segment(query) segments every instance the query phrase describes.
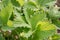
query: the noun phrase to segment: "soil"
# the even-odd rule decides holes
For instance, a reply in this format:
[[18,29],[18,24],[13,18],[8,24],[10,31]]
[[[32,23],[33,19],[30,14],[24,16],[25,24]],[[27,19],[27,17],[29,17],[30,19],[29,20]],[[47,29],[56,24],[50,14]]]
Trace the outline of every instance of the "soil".
[[56,3],[57,6],[60,7],[60,0],[57,0]]

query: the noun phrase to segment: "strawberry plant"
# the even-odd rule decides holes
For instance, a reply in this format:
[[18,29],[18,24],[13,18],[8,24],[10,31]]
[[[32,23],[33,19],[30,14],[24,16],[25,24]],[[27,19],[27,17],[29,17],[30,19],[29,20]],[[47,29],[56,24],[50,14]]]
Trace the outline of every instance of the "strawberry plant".
[[0,40],[60,40],[60,36],[59,31],[56,31],[60,29],[60,11],[59,7],[55,6],[54,6],[56,2],[56,0],[0,0]]

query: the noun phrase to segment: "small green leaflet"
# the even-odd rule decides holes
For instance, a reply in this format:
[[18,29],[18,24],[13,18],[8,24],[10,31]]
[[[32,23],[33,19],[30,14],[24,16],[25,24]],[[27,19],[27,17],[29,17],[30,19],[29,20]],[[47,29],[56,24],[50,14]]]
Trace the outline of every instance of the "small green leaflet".
[[0,19],[4,25],[5,24],[6,24],[12,13],[13,9],[12,5],[13,4],[9,3],[8,4],[4,9],[3,7],[0,13]]

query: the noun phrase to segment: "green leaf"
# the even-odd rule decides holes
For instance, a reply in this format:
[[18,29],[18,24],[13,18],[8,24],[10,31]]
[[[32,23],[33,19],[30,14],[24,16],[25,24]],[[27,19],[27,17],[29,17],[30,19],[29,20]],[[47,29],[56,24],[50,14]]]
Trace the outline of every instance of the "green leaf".
[[27,38],[28,38],[32,35],[33,31],[29,30],[26,34],[26,32],[21,34],[23,34],[22,36],[20,33],[20,36]]
[[24,14],[27,22],[30,26],[30,21],[27,9],[25,7],[24,10]]
[[24,21],[21,16],[20,13],[18,13],[15,9],[13,13],[14,17],[14,21],[21,22],[19,23],[24,23]]
[[14,6],[19,7],[21,5],[15,0],[11,0],[11,1],[13,5]]
[[0,13],[0,20],[1,20],[3,24],[7,24],[8,18],[9,20],[11,13],[12,15],[13,8],[11,3],[7,3],[9,4],[4,8],[3,7]]
[[31,26],[25,23],[21,23],[18,21],[19,22],[14,22],[14,27],[24,27],[31,28]]
[[[28,24],[32,26],[32,29],[35,29],[36,25],[38,21],[45,20],[46,16],[45,12],[43,11],[44,10],[38,11],[38,9],[34,9],[36,10],[33,9],[28,7],[29,8],[24,7],[24,12],[26,20],[27,20]],[[32,7],[34,8],[36,6]],[[31,4],[31,6],[32,6],[32,5]]]
[[2,4],[3,6],[7,6],[8,4],[9,2],[10,4],[10,0],[2,0]]
[[18,13],[15,9],[14,13],[15,17],[13,23],[13,27],[24,27],[31,28],[30,25],[29,25],[25,22],[26,21],[22,19],[24,18],[22,18],[20,13]]
[[24,5],[24,9],[22,10],[24,10],[24,14],[27,22],[28,22],[29,25],[31,25],[30,20],[30,18],[33,14],[34,16],[34,10],[37,9],[37,8],[35,3],[31,1],[29,1]]
[[53,17],[56,18],[60,18],[60,12],[58,7],[51,7],[48,12],[49,16],[53,19]]
[[31,8],[32,10],[36,8],[37,8],[37,7],[36,3],[32,1],[28,1],[25,5],[26,8]]
[[36,26],[38,22],[46,19],[46,15],[43,10],[41,11],[38,12],[38,10],[33,17],[32,15],[32,19],[31,17],[30,21],[33,29],[35,29]]
[[56,29],[56,27],[53,23],[52,25],[49,21],[40,21],[40,23],[39,21],[37,25],[39,29],[36,30],[39,30],[40,28],[40,31],[45,31],[52,30]]
[[46,21],[42,21],[38,23],[36,32],[34,34],[34,38],[32,39],[37,40],[43,39],[42,40],[51,36],[56,32],[56,26],[55,25],[50,23]]
[[18,1],[21,6],[25,5],[24,4],[24,0],[15,0]]
[[5,26],[1,28],[4,32],[9,31],[10,29],[10,31],[15,29],[16,28],[12,27]]
[[0,32],[0,40],[5,40],[2,34]]
[[60,12],[58,7],[51,7],[48,11],[48,15],[52,22],[54,24],[58,27],[60,27],[60,19],[59,21],[60,16]]
[[52,23],[56,25],[56,26],[60,28],[60,20],[58,19],[52,19]]
[[49,6],[49,7],[54,6],[56,1],[53,1],[45,4]]
[[60,40],[60,34],[55,34],[51,37],[52,39],[53,40]]
[[39,5],[44,6],[45,4],[51,2],[55,0],[35,0],[38,6]]

